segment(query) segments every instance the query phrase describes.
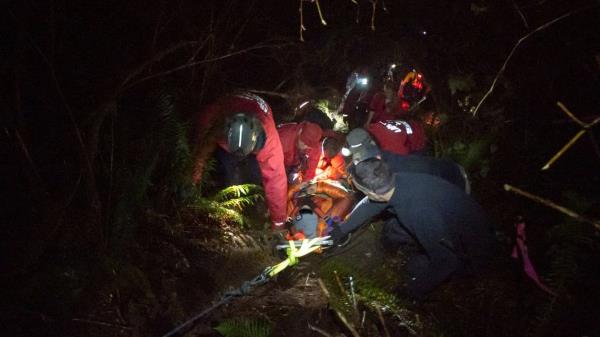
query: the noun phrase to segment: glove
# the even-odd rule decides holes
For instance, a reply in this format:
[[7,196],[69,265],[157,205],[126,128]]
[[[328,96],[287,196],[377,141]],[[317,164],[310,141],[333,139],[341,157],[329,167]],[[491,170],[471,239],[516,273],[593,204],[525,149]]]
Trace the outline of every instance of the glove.
[[339,225],[335,224],[334,223],[332,231],[328,234],[333,243],[334,246],[340,246],[345,243],[346,243],[348,235],[348,234],[343,232]]

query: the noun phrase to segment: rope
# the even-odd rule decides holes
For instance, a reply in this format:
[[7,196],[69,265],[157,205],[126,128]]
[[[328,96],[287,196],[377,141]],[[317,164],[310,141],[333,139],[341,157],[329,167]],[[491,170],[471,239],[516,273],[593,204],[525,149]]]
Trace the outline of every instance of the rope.
[[298,263],[299,258],[309,254],[320,248],[330,236],[326,237],[319,237],[309,240],[302,240],[301,248],[296,248],[295,242],[292,240],[289,241],[289,247],[287,251],[288,257],[284,260],[276,265],[265,268],[260,274],[249,281],[244,281],[239,288],[226,292],[219,301],[214,304],[175,328],[162,337],[168,337],[185,334],[192,328],[195,322],[214,310],[233,299],[248,295],[255,287],[267,283],[273,277],[278,274],[289,266],[292,266]]

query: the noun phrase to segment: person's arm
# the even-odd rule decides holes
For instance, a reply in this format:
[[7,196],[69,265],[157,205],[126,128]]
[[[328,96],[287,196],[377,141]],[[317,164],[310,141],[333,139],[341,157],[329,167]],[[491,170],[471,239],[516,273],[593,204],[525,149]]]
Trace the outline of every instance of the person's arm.
[[287,179],[284,164],[283,152],[279,136],[272,121],[270,121],[270,125],[263,125],[267,134],[267,139],[264,147],[257,155],[257,159],[262,177],[266,201],[269,209],[271,219],[275,225],[283,225],[286,219],[287,187]]
[[316,149],[310,148],[312,149],[309,149],[307,154],[308,156],[308,160],[306,169],[304,173],[303,181],[309,181],[315,177],[315,175],[319,161],[320,156],[321,154],[320,149]]
[[363,225],[368,221],[383,211],[389,205],[386,203],[369,201],[368,197],[364,197],[354,208],[346,218],[345,222],[339,226],[343,234],[347,234],[357,229]]
[[405,223],[409,229],[414,231],[415,237],[424,250],[429,260],[429,264],[420,268],[415,274],[411,276],[407,283],[407,291],[410,296],[417,298],[422,298],[445,280],[456,270],[458,263],[458,258],[444,242],[450,242],[446,225],[443,219],[437,211],[431,209],[413,210],[414,216],[408,219],[401,219],[402,221],[411,223]]

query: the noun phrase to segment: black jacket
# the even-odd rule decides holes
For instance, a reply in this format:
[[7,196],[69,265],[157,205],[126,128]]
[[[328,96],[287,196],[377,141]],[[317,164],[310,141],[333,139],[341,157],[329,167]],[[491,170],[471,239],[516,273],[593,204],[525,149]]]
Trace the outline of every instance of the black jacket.
[[433,175],[441,178],[456,185],[468,194],[470,193],[470,188],[468,178],[464,169],[458,164],[451,160],[418,155],[400,155],[385,151],[381,151],[381,156],[393,173],[420,173]]
[[356,206],[345,223],[341,227],[341,231],[345,234],[353,231],[381,212],[389,208],[395,214],[402,226],[417,242],[421,246],[428,258],[429,265],[408,281],[408,292],[418,298],[430,291],[446,279],[460,267],[476,267],[486,262],[494,246],[493,230],[479,204],[468,195],[454,185],[438,177],[426,174],[408,173],[396,173],[395,178],[395,190],[389,202],[373,202],[365,198]]

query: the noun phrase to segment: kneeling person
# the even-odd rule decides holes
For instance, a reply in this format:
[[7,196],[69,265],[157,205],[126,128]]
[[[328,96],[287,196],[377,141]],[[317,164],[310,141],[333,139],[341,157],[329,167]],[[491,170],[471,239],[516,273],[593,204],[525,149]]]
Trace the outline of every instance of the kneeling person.
[[407,295],[417,299],[421,299],[443,282],[453,275],[468,271],[474,271],[486,264],[494,246],[494,238],[492,228],[479,204],[458,187],[440,178],[431,175],[414,173],[401,173],[393,174],[382,160],[377,158],[370,158],[359,163],[350,170],[353,184],[369,198],[361,201],[362,207],[355,208],[345,223],[335,228],[331,233],[334,243],[342,241],[345,236],[385,210],[391,210],[397,219],[393,224],[415,240],[422,249],[421,253],[410,256],[407,268],[409,278],[406,287]]

